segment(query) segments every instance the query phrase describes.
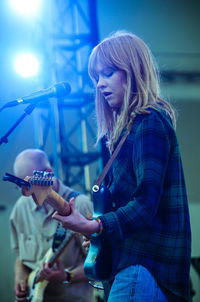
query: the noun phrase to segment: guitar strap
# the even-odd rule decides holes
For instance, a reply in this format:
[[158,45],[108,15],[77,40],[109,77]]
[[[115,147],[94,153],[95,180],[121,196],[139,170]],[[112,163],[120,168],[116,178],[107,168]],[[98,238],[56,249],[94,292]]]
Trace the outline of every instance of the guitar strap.
[[56,231],[54,235],[52,246],[52,249],[54,253],[60,245],[62,243],[66,236],[67,230],[68,229],[64,229],[61,225],[62,224],[58,223]]
[[120,141],[106,165],[102,171],[100,175],[96,181],[93,187],[92,186],[92,191],[95,193],[99,191],[101,185],[109,170],[113,162],[120,150],[127,137],[131,130],[133,123],[133,118],[129,123],[127,129],[125,133],[122,137]]

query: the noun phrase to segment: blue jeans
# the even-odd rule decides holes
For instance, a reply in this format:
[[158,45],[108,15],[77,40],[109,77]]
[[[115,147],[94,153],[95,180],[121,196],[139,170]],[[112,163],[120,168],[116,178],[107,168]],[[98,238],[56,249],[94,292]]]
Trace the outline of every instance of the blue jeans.
[[176,299],[174,300],[172,296],[169,300],[158,285],[154,278],[151,274],[146,268],[141,265],[132,265],[122,270],[116,275],[113,283],[111,289],[108,300],[108,302],[167,302],[176,301]]

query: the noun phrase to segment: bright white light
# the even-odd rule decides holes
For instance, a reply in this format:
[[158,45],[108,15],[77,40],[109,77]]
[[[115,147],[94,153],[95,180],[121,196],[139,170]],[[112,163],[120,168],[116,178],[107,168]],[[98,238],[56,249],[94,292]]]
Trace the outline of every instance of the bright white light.
[[15,64],[15,68],[16,72],[20,74],[21,76],[25,78],[30,77],[37,75],[39,66],[39,63],[37,59],[31,54],[22,54],[16,58]]
[[11,6],[19,13],[25,15],[34,15],[38,12],[41,2],[41,0],[10,0],[11,2]]

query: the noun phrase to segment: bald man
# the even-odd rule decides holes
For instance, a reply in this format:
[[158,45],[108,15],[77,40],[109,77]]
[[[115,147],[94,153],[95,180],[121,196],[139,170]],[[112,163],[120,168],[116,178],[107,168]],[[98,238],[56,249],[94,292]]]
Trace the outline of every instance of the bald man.
[[[42,301],[71,302],[90,302],[94,301],[93,290],[86,277],[83,270],[83,264],[86,256],[86,252],[82,246],[83,240],[82,235],[78,234],[74,235],[69,229],[65,235],[65,230],[58,226],[58,222],[51,218],[54,210],[46,200],[41,207],[35,204],[31,196],[21,196],[15,204],[10,216],[11,242],[11,248],[17,252],[17,258],[15,264],[15,295],[17,301],[25,301],[30,292],[29,283],[31,274],[38,270],[41,278],[49,282],[40,293],[35,292],[34,295],[42,295]],[[26,149],[17,156],[14,163],[13,169],[16,176],[22,178],[33,175],[33,170],[39,170],[53,172],[53,170],[46,154],[42,151],[38,149]],[[53,188],[58,194],[68,201],[73,197],[79,210],[85,217],[89,217],[92,211],[92,204],[88,197],[77,192],[64,185],[61,181],[55,178]],[[62,253],[59,259],[53,267],[44,261],[44,257],[48,253],[58,240],[60,235],[66,242],[69,238],[69,243]]]

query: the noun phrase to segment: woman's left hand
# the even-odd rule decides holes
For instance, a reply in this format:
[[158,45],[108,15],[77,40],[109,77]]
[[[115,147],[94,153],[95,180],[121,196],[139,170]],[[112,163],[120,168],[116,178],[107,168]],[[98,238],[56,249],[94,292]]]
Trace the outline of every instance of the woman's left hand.
[[59,215],[57,211],[52,215],[52,217],[62,223],[62,227],[69,229],[75,232],[81,233],[86,236],[87,236],[98,231],[99,227],[99,225],[97,221],[95,220],[91,220],[84,217],[78,210],[75,205],[75,198],[71,198],[69,203],[71,210],[71,211],[70,215],[66,216],[63,216]]

